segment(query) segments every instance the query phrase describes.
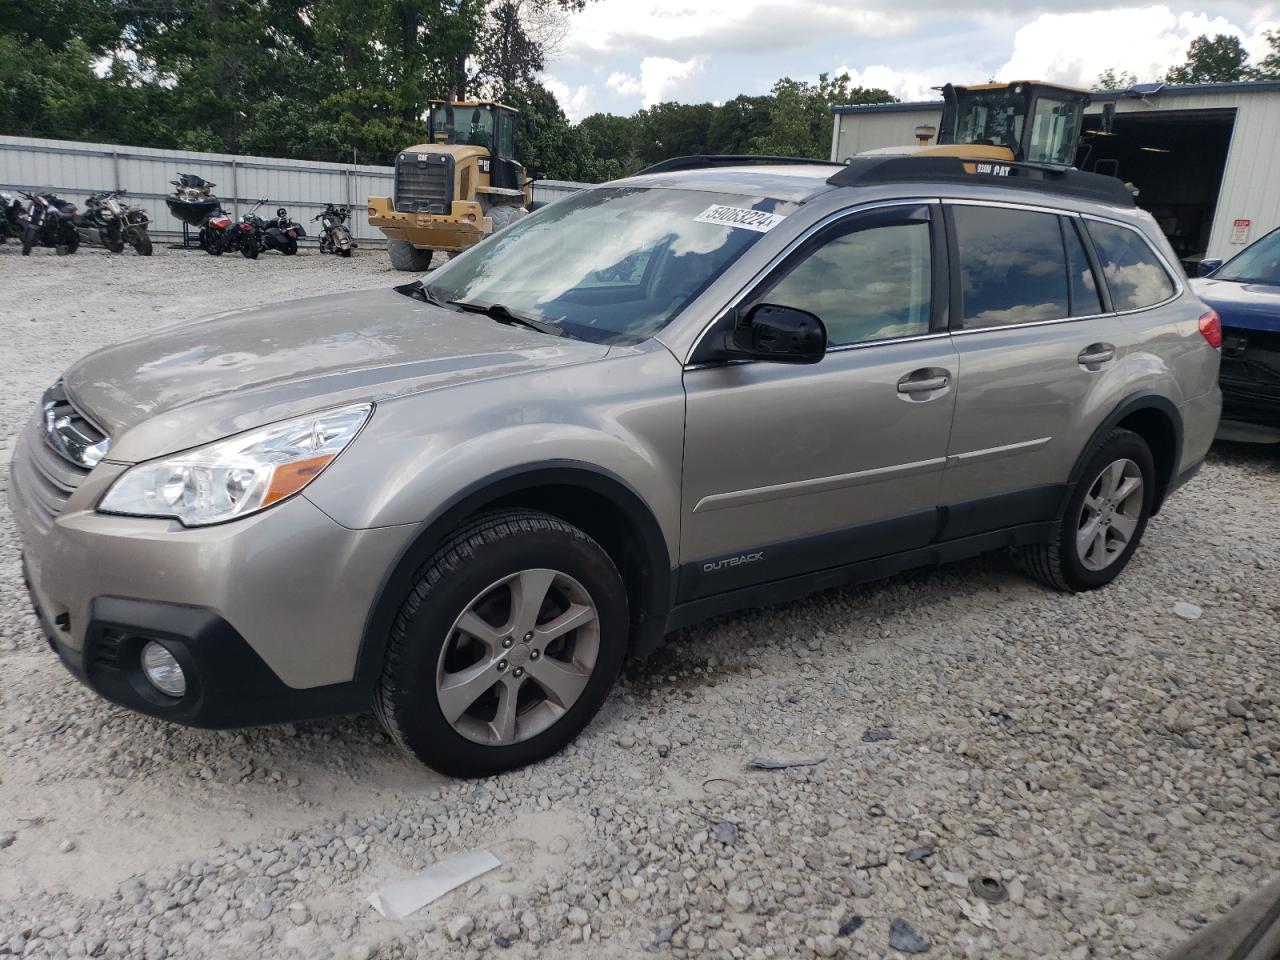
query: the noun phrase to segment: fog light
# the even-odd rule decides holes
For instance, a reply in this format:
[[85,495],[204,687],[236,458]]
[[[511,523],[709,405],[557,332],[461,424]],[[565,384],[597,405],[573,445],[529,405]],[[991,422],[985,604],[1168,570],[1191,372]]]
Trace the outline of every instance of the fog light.
[[182,697],[186,690],[186,681],[182,668],[167,648],[155,641],[148,641],[142,650],[141,661],[143,671],[149,682],[162,692],[173,697]]

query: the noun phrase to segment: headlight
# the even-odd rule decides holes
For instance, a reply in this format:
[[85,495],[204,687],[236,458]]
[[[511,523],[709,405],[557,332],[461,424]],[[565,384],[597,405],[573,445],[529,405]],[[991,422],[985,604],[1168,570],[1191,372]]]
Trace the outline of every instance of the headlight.
[[201,526],[233,519],[261,510],[302,490],[344,450],[371,415],[372,404],[358,404],[271,425],[167,458],[135,465],[116,480],[98,507],[101,512],[139,516],[176,518],[185,526]]

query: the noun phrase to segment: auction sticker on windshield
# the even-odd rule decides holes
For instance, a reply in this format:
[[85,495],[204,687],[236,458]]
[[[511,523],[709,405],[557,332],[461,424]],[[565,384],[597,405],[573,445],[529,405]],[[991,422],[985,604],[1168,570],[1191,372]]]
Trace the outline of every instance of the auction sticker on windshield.
[[783,215],[724,205],[712,205],[694,218],[695,222],[711,223],[742,228],[764,233],[769,231],[787,218]]

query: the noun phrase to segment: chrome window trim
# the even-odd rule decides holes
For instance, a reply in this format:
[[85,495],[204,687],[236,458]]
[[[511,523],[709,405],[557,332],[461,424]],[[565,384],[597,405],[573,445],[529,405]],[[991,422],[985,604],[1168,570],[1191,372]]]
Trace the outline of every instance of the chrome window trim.
[[[968,329],[963,327],[908,337],[864,341],[832,347],[825,352],[830,353],[953,336],[964,336],[1110,318],[1126,317],[1165,306],[1181,298],[1186,292],[1185,284],[1164,255],[1141,229],[1123,220],[1074,210],[1011,201],[976,198],[918,197],[873,201],[853,207],[847,207],[829,214],[812,224],[791,241],[746,283],[699,333],[686,357],[695,355],[703,339],[728,311],[735,307],[790,254],[818,231],[845,218],[874,209],[921,204],[980,206],[1011,209],[1069,217],[1079,220],[1091,220],[1126,229],[1138,235],[1156,258],[1173,284],[1173,295],[1157,303],[1125,310]],[[687,358],[683,368],[690,371],[725,365],[721,362],[690,363]]]
[[[828,214],[806,228],[773,257],[742,286],[701,330],[688,352],[683,366],[686,371],[725,365],[720,362],[691,363],[689,359],[696,354],[702,341],[714,326],[723,320],[726,314],[744,300],[749,293],[764,280],[791,254],[818,231],[844,219],[867,211],[898,206],[912,206],[922,204],[939,205],[937,197],[912,197],[889,200],[870,201],[853,207],[846,207]],[[948,336],[947,332],[931,332],[927,334],[883,340],[872,340],[834,347],[825,352],[830,353],[858,348]],[[756,362],[744,359],[743,363]]]

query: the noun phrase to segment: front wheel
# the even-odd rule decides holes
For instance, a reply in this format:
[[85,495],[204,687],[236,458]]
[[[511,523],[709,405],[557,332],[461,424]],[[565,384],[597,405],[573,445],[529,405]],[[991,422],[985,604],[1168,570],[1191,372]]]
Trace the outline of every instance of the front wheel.
[[1092,590],[1110,583],[1124,570],[1140,542],[1149,519],[1154,498],[1156,476],[1154,459],[1144,438],[1126,429],[1113,430],[1086,460],[1048,543],[1022,547],[1018,553],[1019,564],[1025,571],[1048,586],[1070,592]]
[[583,729],[606,699],[624,660],[629,623],[626,590],[609,555],[582,531],[546,513],[514,509],[479,517],[452,536],[424,566],[393,623],[375,702],[380,721],[398,745],[441,773],[466,776],[490,775],[538,761],[558,751]]
[[21,252],[23,256],[29,256],[37,238],[37,232],[36,228],[29,228],[23,235]]
[[296,255],[298,251],[298,245],[296,239],[288,237],[283,245],[282,250],[283,255],[288,256]]
[[130,237],[131,243],[137,254],[143,256],[151,256],[153,253],[153,244],[149,234],[144,230],[137,230],[132,232]]
[[241,239],[240,251],[243,256],[248,259],[256,259],[259,253],[259,247],[256,239],[253,238]]
[[430,269],[433,250],[422,250],[415,247],[407,241],[401,240],[389,240],[388,245],[388,252],[392,267],[398,271],[424,273]]

